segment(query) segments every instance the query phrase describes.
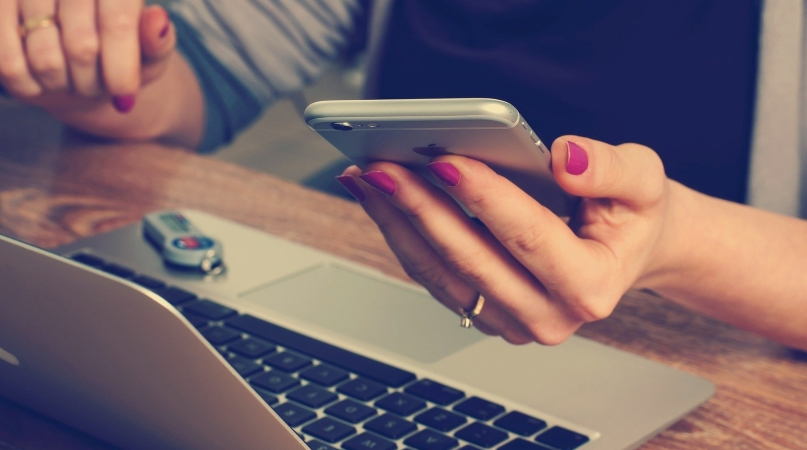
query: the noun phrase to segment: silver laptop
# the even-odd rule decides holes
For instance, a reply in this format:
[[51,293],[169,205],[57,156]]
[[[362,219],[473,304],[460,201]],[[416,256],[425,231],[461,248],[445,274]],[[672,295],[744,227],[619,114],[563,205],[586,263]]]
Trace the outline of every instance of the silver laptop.
[[402,448],[421,450],[498,448],[508,450],[610,450],[634,448],[686,415],[713,394],[714,386],[706,380],[576,336],[558,347],[516,346],[458,326],[458,318],[421,289],[343,259],[201,212],[183,211],[194,224],[223,243],[227,271],[214,278],[167,268],[136,224],[49,252],[0,236],[0,395],[126,449],[174,449],[383,450]]

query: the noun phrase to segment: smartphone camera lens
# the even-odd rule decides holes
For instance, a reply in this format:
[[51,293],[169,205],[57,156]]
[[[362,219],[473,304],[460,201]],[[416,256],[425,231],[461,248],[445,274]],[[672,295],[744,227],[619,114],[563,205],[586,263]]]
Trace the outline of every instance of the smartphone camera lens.
[[336,130],[341,131],[350,131],[354,128],[353,127],[349,122],[341,122],[337,123],[331,123],[331,127]]

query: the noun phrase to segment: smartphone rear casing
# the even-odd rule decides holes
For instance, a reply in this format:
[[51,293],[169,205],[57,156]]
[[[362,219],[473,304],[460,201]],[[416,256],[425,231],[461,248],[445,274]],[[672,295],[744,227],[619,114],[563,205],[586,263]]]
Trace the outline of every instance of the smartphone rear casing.
[[532,130],[513,106],[506,102],[492,99],[415,99],[411,100],[348,100],[315,102],[304,111],[306,123],[360,168],[374,161],[388,161],[401,164],[434,181],[424,166],[435,156],[453,154],[469,157],[486,163],[498,173],[509,179],[545,206],[560,216],[568,216],[574,200],[555,183],[550,166],[551,158],[549,150]]

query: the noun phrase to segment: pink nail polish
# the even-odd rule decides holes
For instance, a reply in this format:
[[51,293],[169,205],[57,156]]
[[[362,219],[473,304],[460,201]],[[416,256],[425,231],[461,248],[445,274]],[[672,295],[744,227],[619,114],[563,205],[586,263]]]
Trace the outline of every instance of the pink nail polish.
[[566,171],[570,174],[575,175],[579,175],[585,172],[588,166],[588,159],[587,154],[584,149],[574,142],[567,141],[567,164]]
[[112,101],[113,105],[117,111],[124,114],[130,112],[133,108],[135,104],[135,95],[128,95],[126,96],[115,96]]
[[164,38],[167,36],[170,29],[170,27],[171,23],[169,21],[160,32],[159,36],[160,38]]
[[457,186],[461,179],[461,175],[454,165],[447,162],[438,161],[427,165],[427,167],[432,174],[442,182],[451,187]]
[[366,198],[365,193],[358,184],[353,177],[346,175],[336,177],[336,180],[355,198],[360,202],[363,202]]
[[397,190],[397,187],[393,179],[385,173],[380,171],[373,171],[360,175],[360,178],[374,188],[387,196],[394,196]]

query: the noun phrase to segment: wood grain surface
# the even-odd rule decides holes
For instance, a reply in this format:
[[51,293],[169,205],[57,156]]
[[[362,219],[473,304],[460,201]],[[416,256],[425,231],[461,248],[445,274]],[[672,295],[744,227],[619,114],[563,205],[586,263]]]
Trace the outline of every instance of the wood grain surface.
[[[53,247],[138,221],[146,212],[163,208],[191,208],[201,210],[379,268],[392,276],[406,278],[384,243],[378,231],[357,205],[265,175],[178,149],[152,144],[114,145],[77,139],[58,139],[48,145],[28,145],[4,138],[0,131],[0,233],[43,247]],[[807,357],[759,337],[689,311],[670,302],[644,293],[629,293],[610,318],[583,328],[578,334],[710,379],[717,384],[717,394],[707,403],[642,447],[646,449],[807,449]],[[80,450],[113,448],[104,443],[0,398],[0,449],[53,449]]]

